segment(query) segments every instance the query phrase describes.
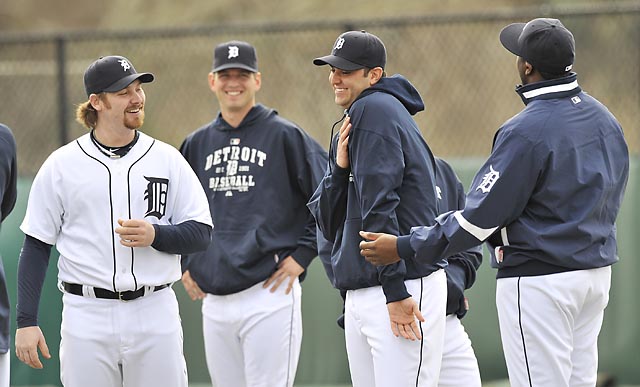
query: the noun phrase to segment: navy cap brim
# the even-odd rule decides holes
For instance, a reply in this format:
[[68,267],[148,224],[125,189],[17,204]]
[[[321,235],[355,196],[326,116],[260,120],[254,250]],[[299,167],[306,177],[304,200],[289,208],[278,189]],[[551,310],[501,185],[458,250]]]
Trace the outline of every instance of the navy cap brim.
[[121,90],[125,88],[133,82],[138,79],[143,83],[151,83],[154,79],[154,75],[151,73],[135,73],[137,74],[132,74],[119,80],[113,84],[101,91],[104,92],[115,92]]
[[340,70],[351,71],[357,70],[366,67],[362,65],[352,62],[340,57],[333,55],[327,55],[329,56],[324,56],[313,60],[314,65],[320,66],[325,65],[329,65]]
[[228,63],[215,67],[212,71],[213,73],[228,69],[241,69],[256,73],[259,71],[257,69],[250,66],[239,63]]
[[499,38],[502,45],[509,51],[514,54],[518,56],[522,56],[520,51],[519,38],[526,24],[527,23],[514,23],[505,27],[501,30]]

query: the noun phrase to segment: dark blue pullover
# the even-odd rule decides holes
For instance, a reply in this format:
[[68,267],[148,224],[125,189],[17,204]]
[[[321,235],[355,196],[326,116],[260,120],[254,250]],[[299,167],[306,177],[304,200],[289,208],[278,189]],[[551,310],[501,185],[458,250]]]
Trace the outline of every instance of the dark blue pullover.
[[[4,125],[0,124],[0,223],[5,219],[14,208],[17,198],[17,169],[16,142],[9,128]],[[0,258],[0,354],[4,354],[10,349],[9,326],[10,303],[6,283],[6,279],[1,257]]]
[[180,149],[198,176],[208,196],[212,216],[216,223],[208,250],[183,256],[183,271],[187,269],[204,292],[219,295],[236,293],[267,279],[276,269],[277,259],[283,259],[290,255],[305,269],[317,255],[316,228],[314,220],[305,205],[322,178],[327,162],[327,154],[321,146],[299,127],[278,115],[276,111],[259,104],[254,106],[236,129],[231,126],[219,114],[214,121],[197,130],[186,138]]
[[443,255],[450,255],[486,241],[491,252],[492,266],[498,269],[497,278],[542,275],[568,271],[603,267],[618,262],[615,221],[621,204],[629,173],[629,155],[621,126],[607,108],[579,88],[576,73],[564,77],[518,87],[517,91],[527,107],[502,125],[496,135],[492,153],[473,180],[464,209],[438,218],[436,226],[415,227],[409,235],[398,238],[399,254],[405,259],[430,263]]
[[[476,277],[476,272],[482,261],[482,251],[480,246],[476,246],[470,249],[447,258],[448,264],[445,269],[447,277],[447,304],[446,315],[456,314],[458,318],[463,318],[469,308],[463,292],[474,284]],[[456,210],[464,208],[466,194],[463,186],[451,166],[444,160],[436,157],[436,187],[438,210],[444,212]],[[331,244],[318,233],[319,257],[330,281],[335,287],[335,277],[331,263]],[[344,329],[344,314],[338,317],[338,325]],[[345,290],[340,291],[343,300],[346,295]],[[344,190],[349,189],[346,183]]]
[[[440,260],[427,264],[421,264],[411,260],[405,260],[395,264],[377,268],[366,261],[359,253],[360,230],[388,233],[396,235],[406,234],[415,224],[432,224],[437,213],[434,170],[435,162],[431,152],[412,116],[425,108],[420,95],[410,82],[400,75],[383,78],[371,87],[364,90],[353,103],[348,110],[352,126],[349,142],[350,169],[346,170],[337,166],[333,155],[323,180],[308,205],[326,239],[333,242],[331,261],[334,277],[334,286],[342,291],[381,285],[388,303],[410,297],[403,281],[426,276],[446,265],[446,261]],[[337,135],[333,140],[332,146],[336,147]]]

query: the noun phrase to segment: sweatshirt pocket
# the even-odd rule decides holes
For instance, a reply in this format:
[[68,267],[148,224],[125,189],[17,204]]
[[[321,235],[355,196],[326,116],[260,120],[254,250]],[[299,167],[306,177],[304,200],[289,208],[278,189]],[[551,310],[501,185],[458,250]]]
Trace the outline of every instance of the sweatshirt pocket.
[[212,246],[219,251],[221,257],[228,260],[230,262],[234,262],[236,267],[250,266],[264,255],[256,230],[221,230],[213,233],[212,242]]

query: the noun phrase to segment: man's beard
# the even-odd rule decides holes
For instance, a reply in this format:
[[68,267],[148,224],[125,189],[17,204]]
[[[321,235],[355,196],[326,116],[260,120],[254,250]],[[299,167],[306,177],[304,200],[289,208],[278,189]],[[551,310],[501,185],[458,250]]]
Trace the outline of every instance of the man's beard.
[[140,113],[139,117],[138,117],[134,119],[130,119],[125,116],[124,122],[124,126],[128,128],[128,129],[135,130],[139,128],[143,125],[145,114],[144,115],[144,110],[141,110]]

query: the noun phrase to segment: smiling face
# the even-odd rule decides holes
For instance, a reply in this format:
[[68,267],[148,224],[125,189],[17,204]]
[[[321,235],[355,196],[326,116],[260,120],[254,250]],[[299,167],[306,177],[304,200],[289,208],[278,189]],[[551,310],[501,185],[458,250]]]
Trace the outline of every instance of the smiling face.
[[331,71],[329,76],[329,80],[335,95],[335,103],[346,110],[364,90],[377,82],[379,76],[376,71],[369,70],[362,68],[357,70],[349,71],[331,67]]
[[97,138],[105,145],[114,146],[126,145],[134,136],[134,131],[143,125],[145,115],[144,108],[146,97],[139,80],[136,80],[123,89],[116,92],[107,92],[99,94],[92,94],[88,97],[90,103],[97,113],[97,121],[95,129]]
[[211,90],[215,93],[219,103],[221,111],[224,115],[228,113],[247,113],[255,104],[255,96],[261,85],[261,74],[248,71],[243,69],[231,68],[209,74],[209,83]]
[[112,93],[105,93],[103,98],[100,98],[101,103],[99,120],[110,125],[117,125],[121,122],[124,127],[133,130],[140,128],[143,124],[145,115],[144,110],[144,105],[146,97],[140,81],[136,80],[122,90]]

